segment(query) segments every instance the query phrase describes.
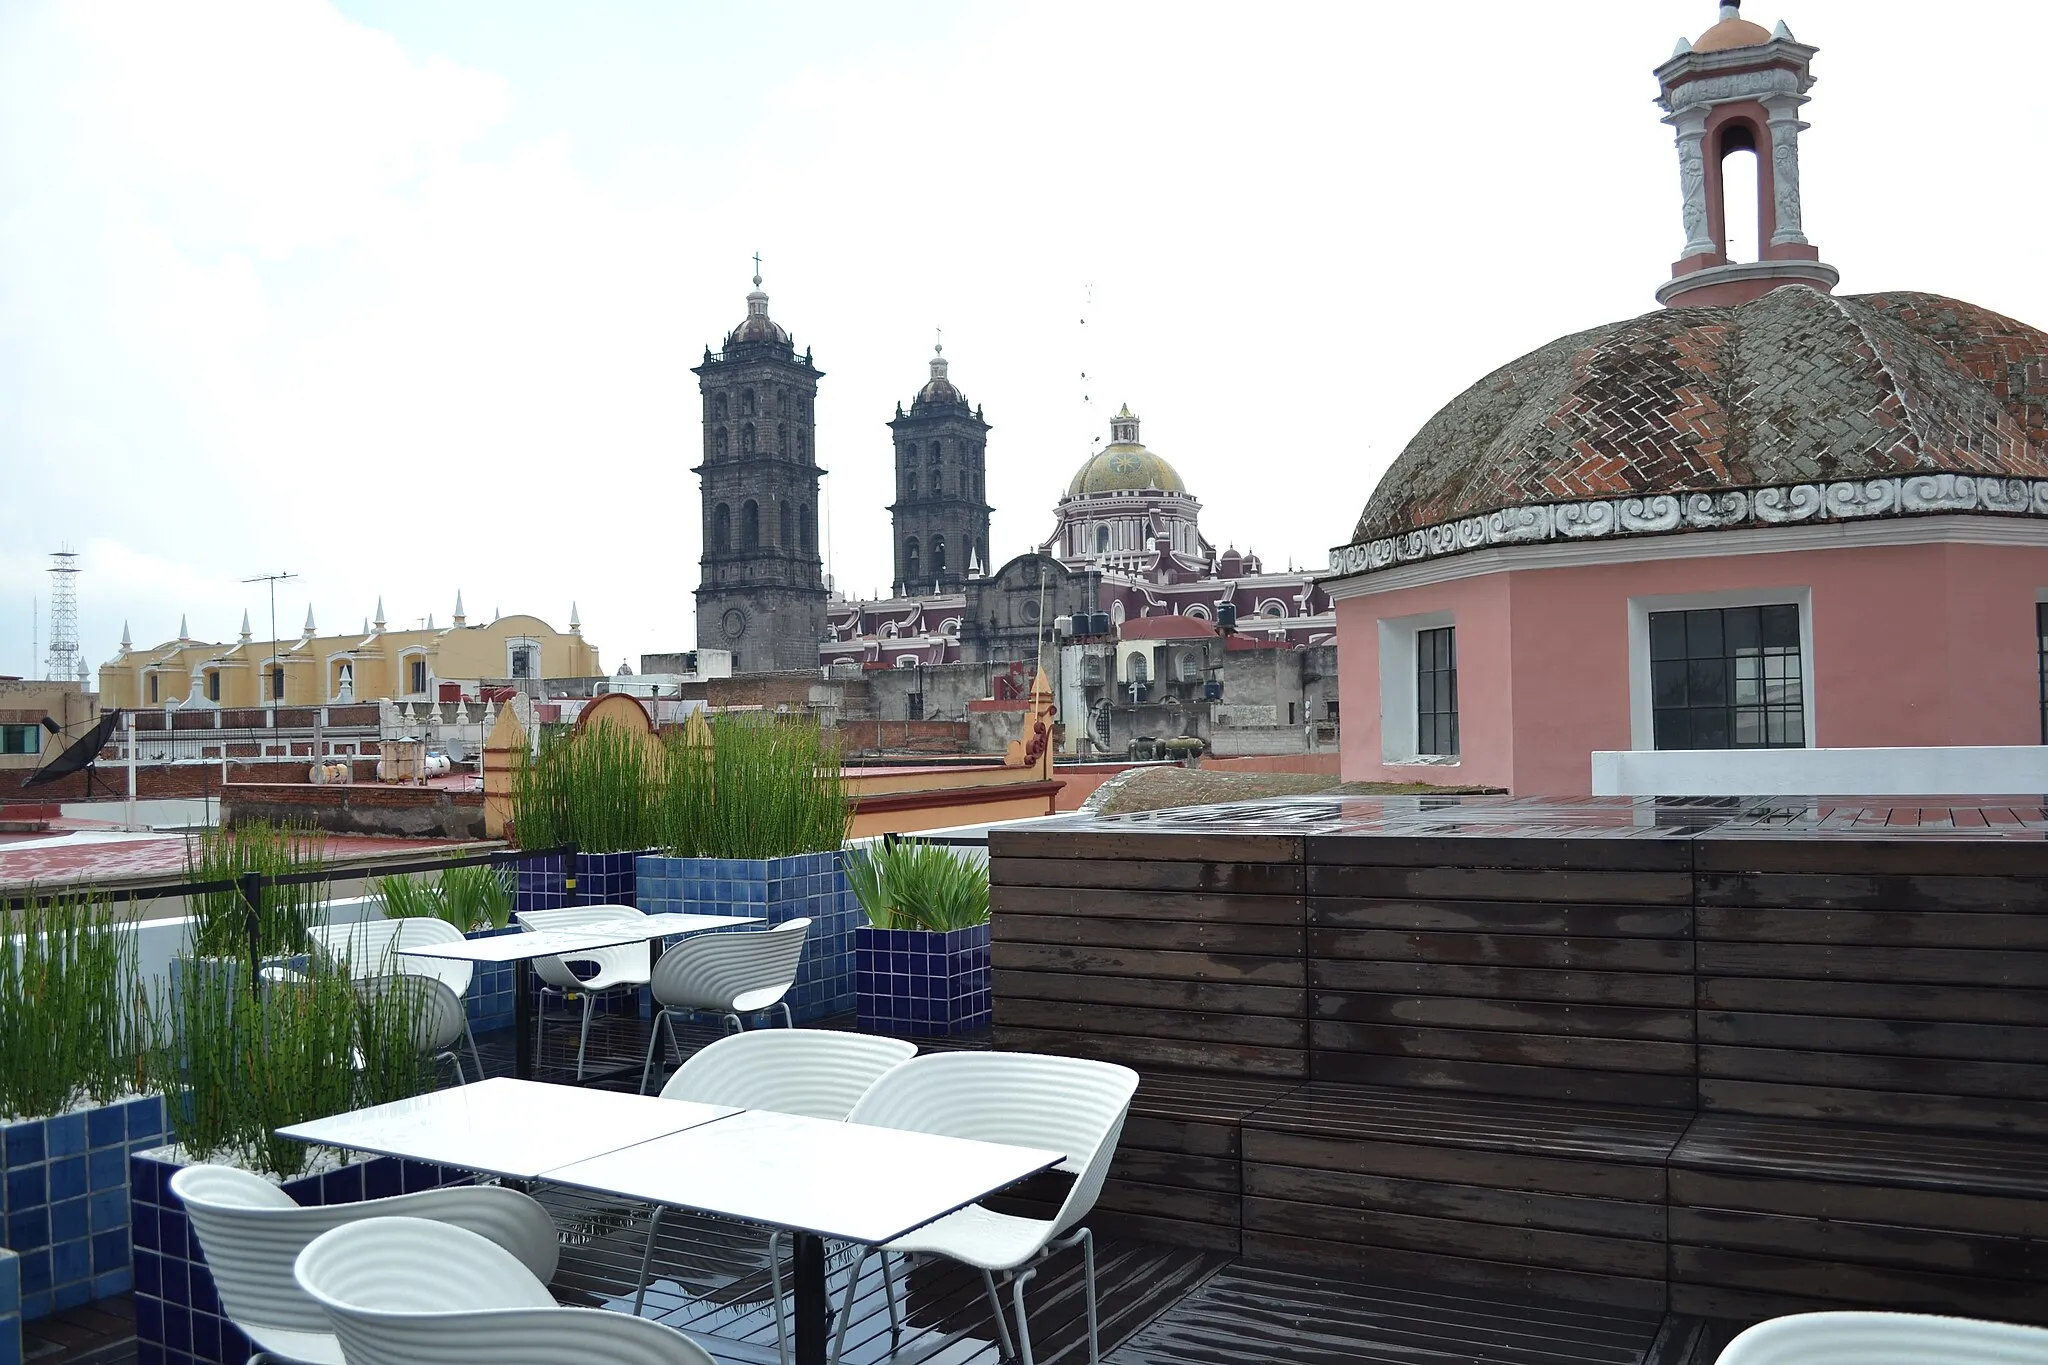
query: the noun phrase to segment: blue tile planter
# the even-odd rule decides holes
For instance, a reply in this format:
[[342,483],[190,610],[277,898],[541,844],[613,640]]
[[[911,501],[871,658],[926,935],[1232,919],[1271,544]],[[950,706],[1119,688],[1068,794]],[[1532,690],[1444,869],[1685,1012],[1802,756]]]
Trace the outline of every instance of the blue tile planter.
[[[211,1275],[182,1206],[168,1186],[180,1164],[163,1158],[167,1148],[133,1154],[128,1161],[128,1198],[134,1229],[134,1298],[138,1365],[244,1365],[254,1348],[223,1313]],[[283,1184],[281,1188],[303,1206],[349,1203],[473,1180],[471,1173],[419,1162],[378,1157]]]
[[649,913],[683,913],[713,915],[764,915],[770,927],[801,917],[813,919],[796,983],[787,999],[797,1022],[815,1022],[854,1009],[853,932],[865,919],[846,882],[838,850],[768,859],[678,858],[659,855],[641,856],[637,871],[638,908]]
[[[464,997],[464,1009],[473,1033],[480,1034],[512,1027],[515,1018],[514,1001],[516,966],[512,963],[477,963],[470,986]],[[516,923],[501,929],[486,929],[470,932],[465,937],[475,939],[494,937],[502,934],[524,932]]]
[[160,1096],[148,1096],[54,1118],[13,1122],[0,1127],[0,1244],[17,1254],[17,1312],[25,1321],[129,1290],[132,1278],[125,1170],[131,1153],[160,1145],[165,1137],[164,1103]]
[[558,854],[526,857],[507,865],[514,875],[514,913],[537,909],[559,908],[572,903],[565,886],[564,857]]
[[854,931],[859,1029],[863,1032],[912,1037],[952,1036],[985,1030],[991,1026],[992,1002],[989,924],[948,931],[879,929],[863,925]]
[[19,1258],[14,1252],[0,1247],[0,1365],[22,1365],[23,1359],[19,1264]]

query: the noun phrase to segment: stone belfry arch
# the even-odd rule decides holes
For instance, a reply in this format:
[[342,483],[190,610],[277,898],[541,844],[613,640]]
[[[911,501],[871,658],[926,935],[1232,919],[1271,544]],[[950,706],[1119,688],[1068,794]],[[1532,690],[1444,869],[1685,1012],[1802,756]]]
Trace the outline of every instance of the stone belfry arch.
[[[1671,306],[1732,306],[1755,299],[1782,285],[1798,283],[1829,293],[1840,277],[1805,237],[1800,185],[1798,134],[1808,126],[1798,117],[1814,79],[1809,66],[1818,49],[1797,42],[1782,20],[1773,31],[1742,18],[1739,1],[1720,5],[1719,21],[1694,42],[1681,38],[1672,57],[1656,70],[1665,120],[1676,132],[1686,242],[1671,279],[1657,290],[1657,300]],[[1753,150],[1757,164],[1758,260],[1732,261],[1726,249],[1729,233],[1724,166],[1729,155]]]
[[959,590],[967,579],[989,571],[990,506],[985,501],[986,439],[990,426],[950,380],[942,343],[935,345],[928,381],[915,396],[907,413],[900,403],[889,425],[896,444],[896,496],[891,508],[894,551],[893,591],[899,595]]
[[701,479],[703,548],[697,597],[697,646],[733,651],[735,671],[755,672],[817,669],[827,598],[818,532],[820,468],[815,457],[815,400],[820,376],[808,349],[799,357],[789,333],[770,319],[757,258],[746,315],[715,354],[708,346],[698,368],[703,416],[702,462],[693,470]]

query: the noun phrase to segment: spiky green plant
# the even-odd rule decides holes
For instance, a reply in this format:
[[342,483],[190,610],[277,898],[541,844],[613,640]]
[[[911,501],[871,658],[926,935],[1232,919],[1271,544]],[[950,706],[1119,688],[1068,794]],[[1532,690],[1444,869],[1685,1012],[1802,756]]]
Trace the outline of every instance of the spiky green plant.
[[913,839],[900,839],[846,849],[844,864],[849,884],[873,927],[887,929],[920,929],[940,932],[986,924],[990,914],[989,879],[986,864],[961,856],[946,846]]
[[503,929],[509,924],[514,905],[514,890],[508,875],[500,868],[485,864],[445,869],[440,874],[436,886],[444,918],[466,933],[485,928]]
[[375,893],[382,906],[384,918],[391,919],[442,917],[443,909],[437,888],[433,885],[409,875],[400,874],[380,877],[375,881]]
[[61,1113],[83,1100],[101,1105],[138,1087],[137,1053],[142,1041],[136,991],[136,937],[130,917],[116,911],[108,897],[88,892],[61,892],[43,896],[31,893],[21,910],[0,916],[0,1119],[38,1117]]
[[[247,873],[261,873],[266,879],[319,872],[324,868],[326,835],[314,827],[256,821],[204,830],[187,842],[187,874],[194,882],[235,881]],[[307,948],[307,929],[324,915],[330,889],[327,882],[277,885],[265,881],[258,910],[258,956],[266,960],[301,953]],[[250,952],[247,905],[239,890],[221,890],[193,896],[193,951],[203,957],[247,957]]]

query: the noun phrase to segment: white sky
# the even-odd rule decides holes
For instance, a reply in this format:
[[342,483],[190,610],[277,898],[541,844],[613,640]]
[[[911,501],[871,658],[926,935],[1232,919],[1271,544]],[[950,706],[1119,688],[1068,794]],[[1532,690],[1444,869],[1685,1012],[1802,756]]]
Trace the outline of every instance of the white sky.
[[[474,620],[523,609],[564,625],[573,599],[609,668],[644,651],[691,647],[698,548],[697,397],[689,367],[743,315],[750,253],[762,252],[773,314],[826,371],[818,407],[838,585],[865,594],[889,580],[890,415],[923,382],[934,326],[943,326],[954,380],[987,412],[998,562],[1047,535],[1055,496],[1123,401],[1201,499],[1211,539],[1314,565],[1348,533],[1379,474],[1426,417],[1487,370],[1564,332],[1645,311],[1682,243],[1671,133],[1657,121],[1651,68],[1714,20],[1712,0],[1481,0],[1399,4],[613,3],[547,0],[243,0],[54,4],[0,0],[0,673],[31,673],[32,597],[47,603],[46,552],[66,540],[82,552],[81,631],[91,664],[112,656],[124,617],[145,647],[176,633],[232,640],[245,607],[266,635],[267,599],[243,577],[283,569],[279,627],[353,628],[382,595],[393,624],[447,618],[459,587]],[[2048,82],[2048,5],[2025,0],[1749,0],[1750,16],[1821,46],[1803,158],[1807,231],[1851,291],[1932,289],[2048,326]]]

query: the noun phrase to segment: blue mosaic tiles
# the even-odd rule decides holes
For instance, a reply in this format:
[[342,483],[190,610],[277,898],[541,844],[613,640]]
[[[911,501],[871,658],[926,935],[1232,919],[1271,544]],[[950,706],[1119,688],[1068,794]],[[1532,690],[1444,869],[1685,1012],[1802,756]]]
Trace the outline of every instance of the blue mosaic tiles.
[[0,1247],[0,1365],[22,1365],[23,1359],[19,1256],[11,1251]]
[[159,1146],[165,1139],[164,1105],[160,1096],[149,1096],[55,1118],[0,1125],[0,1244],[17,1254],[16,1312],[25,1321],[129,1290],[132,1281],[125,1170],[131,1152]]
[[[129,1158],[127,1196],[134,1228],[134,1300],[138,1365],[244,1365],[254,1348],[221,1308],[214,1284],[184,1210],[168,1186],[179,1165],[162,1159],[161,1150],[134,1154]],[[421,1162],[380,1157],[286,1183],[281,1188],[303,1206],[349,1203],[472,1181],[471,1173]]]
[[992,998],[989,924],[948,931],[856,928],[855,945],[858,1026],[861,1031],[910,1037],[952,1036],[982,1031],[992,1026]]
[[648,853],[642,850],[604,854],[579,853],[576,860],[577,880],[574,903],[586,905],[613,904],[636,905],[637,862]]
[[787,999],[797,1022],[814,1022],[853,1010],[855,1002],[853,962],[854,930],[865,919],[845,879],[838,850],[763,859],[677,858],[647,854],[639,859],[637,874],[638,907],[647,913],[734,914],[765,915],[769,927],[803,916],[813,919],[796,982]]
[[571,903],[565,884],[563,855],[550,854],[521,859],[508,865],[514,875],[514,913],[528,910],[560,908]]
[[[477,963],[469,989],[464,996],[464,1007],[472,1032],[479,1035],[512,1026],[515,1018],[514,999],[517,966],[512,963]],[[471,932],[466,937],[476,939],[523,931],[516,923],[504,929],[487,929]]]

